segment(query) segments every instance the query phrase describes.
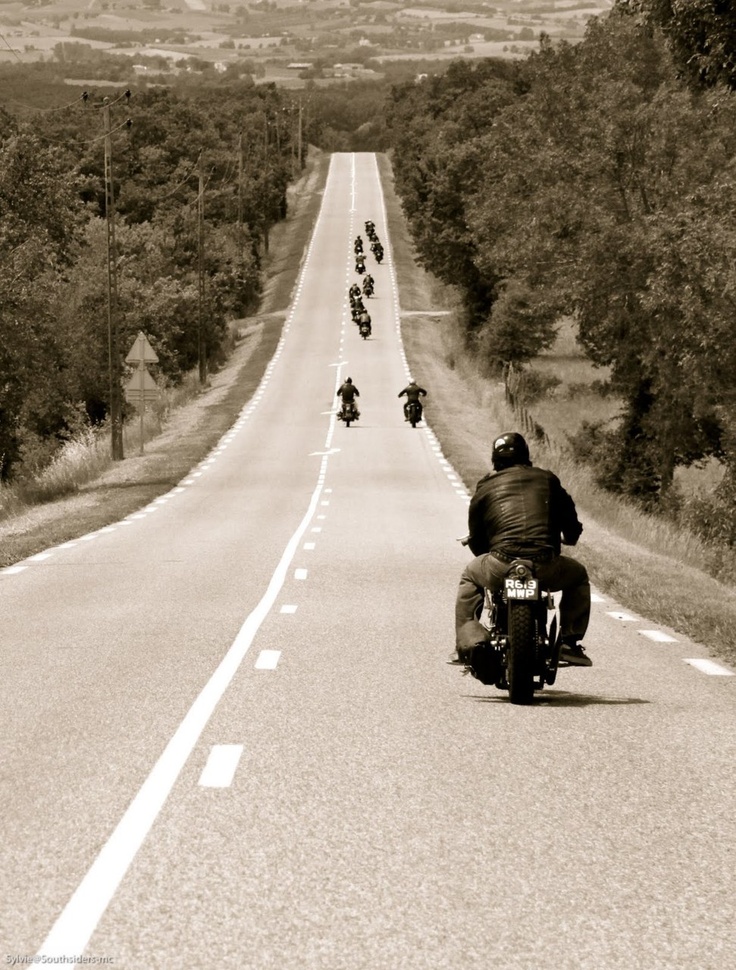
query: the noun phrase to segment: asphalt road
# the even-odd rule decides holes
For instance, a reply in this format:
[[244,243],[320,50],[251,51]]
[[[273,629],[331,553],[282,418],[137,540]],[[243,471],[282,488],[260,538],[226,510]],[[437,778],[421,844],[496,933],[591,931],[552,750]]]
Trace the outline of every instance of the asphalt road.
[[[453,540],[465,531],[468,496],[433,436],[431,387],[423,426],[410,429],[396,395],[409,379],[398,330],[399,303],[374,156],[334,155],[322,208],[279,348],[255,397],[207,460],[174,490],[120,523],[0,572],[2,623],[2,708],[0,960],[71,966],[77,956],[114,968],[252,968],[256,970],[472,970],[476,969],[725,970],[736,966],[735,894],[736,680],[732,671],[688,662],[708,658],[704,650],[598,599],[586,644],[596,666],[589,670],[564,670],[532,707],[520,707],[445,663],[452,648],[454,594],[467,553]],[[374,337],[363,342],[349,316],[346,295],[354,274],[351,242],[372,218],[388,254],[381,267],[368,255],[377,295],[369,301]],[[361,420],[349,429],[335,423],[335,389],[350,374],[360,391]]]

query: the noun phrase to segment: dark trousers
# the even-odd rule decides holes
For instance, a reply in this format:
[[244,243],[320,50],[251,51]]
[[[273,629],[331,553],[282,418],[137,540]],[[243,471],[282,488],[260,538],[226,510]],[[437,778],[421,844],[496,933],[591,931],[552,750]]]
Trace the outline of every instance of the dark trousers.
[[[466,648],[489,638],[487,631],[478,621],[484,603],[484,589],[495,590],[502,588],[509,565],[489,553],[474,558],[466,567],[462,574],[457,593],[455,613],[456,646]],[[571,557],[559,556],[548,562],[536,564],[536,574],[542,588],[553,592],[562,591],[560,603],[560,632],[563,637],[575,637],[581,641],[587,630],[590,614],[590,586],[587,571],[584,566]]]

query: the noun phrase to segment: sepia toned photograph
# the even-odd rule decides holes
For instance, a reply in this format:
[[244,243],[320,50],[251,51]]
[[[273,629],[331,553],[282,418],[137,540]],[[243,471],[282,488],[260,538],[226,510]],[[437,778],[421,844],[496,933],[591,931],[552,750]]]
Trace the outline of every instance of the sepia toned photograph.
[[5,965],[160,970],[729,970],[736,968],[736,4],[720,0],[163,0],[0,0],[0,961]]

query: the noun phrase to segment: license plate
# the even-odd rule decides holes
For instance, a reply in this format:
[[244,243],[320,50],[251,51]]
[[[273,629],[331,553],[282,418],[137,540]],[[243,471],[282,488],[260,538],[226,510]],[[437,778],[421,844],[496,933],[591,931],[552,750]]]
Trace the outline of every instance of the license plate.
[[534,578],[523,580],[506,578],[505,583],[505,588],[507,599],[534,599],[538,598],[538,580]]

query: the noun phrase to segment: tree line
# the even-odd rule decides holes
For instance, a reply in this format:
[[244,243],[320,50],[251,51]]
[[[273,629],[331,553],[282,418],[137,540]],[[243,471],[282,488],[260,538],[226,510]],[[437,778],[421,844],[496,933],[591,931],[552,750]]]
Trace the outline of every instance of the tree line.
[[439,278],[461,289],[468,346],[493,372],[524,363],[552,344],[561,317],[575,319],[580,343],[592,361],[610,369],[608,386],[623,402],[620,420],[613,426],[586,426],[584,447],[601,484],[656,508],[671,491],[675,469],[716,456],[728,470],[718,495],[730,541],[736,541],[736,415],[734,403],[736,288],[736,94],[736,14],[714,0],[619,0],[609,15],[590,19],[583,42],[554,46],[543,36],[539,50],[523,61],[454,62],[444,75],[394,86],[386,109],[396,181],[422,263]]
[[[199,363],[198,327],[204,331],[208,367],[216,367],[228,349],[229,322],[256,306],[261,286],[260,266],[271,226],[286,214],[286,189],[299,167],[296,105],[272,85],[257,88],[249,84],[198,88],[184,94],[158,88],[127,95],[121,90],[109,96],[111,180],[105,174],[104,92],[94,90],[70,96],[70,87],[45,110],[0,111],[0,481],[35,472],[67,438],[82,427],[106,421],[110,408],[110,370],[108,328],[110,214],[116,253],[116,314],[123,357],[140,329],[147,333],[159,356],[158,380],[174,385]],[[114,213],[106,210],[109,187],[114,193]]]

